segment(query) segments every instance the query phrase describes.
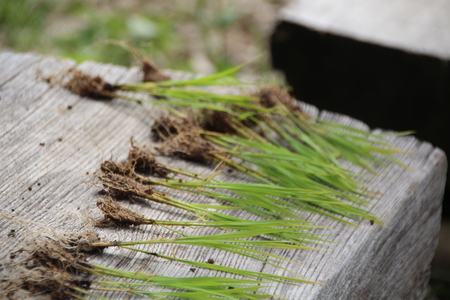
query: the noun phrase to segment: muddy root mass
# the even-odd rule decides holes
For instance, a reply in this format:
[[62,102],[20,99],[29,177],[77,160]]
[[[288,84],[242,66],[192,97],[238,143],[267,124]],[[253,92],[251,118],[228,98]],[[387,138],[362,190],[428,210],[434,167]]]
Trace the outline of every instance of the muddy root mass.
[[111,161],[105,161],[101,163],[100,167],[100,171],[105,174],[116,174],[129,177],[138,180],[137,174],[135,173],[133,168],[127,163],[118,163]]
[[143,216],[132,211],[122,206],[116,202],[111,200],[103,200],[101,199],[97,201],[97,206],[103,213],[105,217],[101,220],[97,221],[96,226],[103,227],[108,227],[112,226],[123,227],[138,226],[147,223]]
[[199,133],[195,132],[202,129],[194,124],[195,122],[187,118],[178,118],[171,116],[167,117],[163,117],[152,126],[152,132],[157,141],[163,141],[159,146],[154,148],[162,154],[168,156],[176,157],[197,162],[205,163],[209,163],[213,161],[214,157],[213,153],[216,152],[214,145],[210,142],[206,140]]
[[10,255],[12,262],[8,265],[12,269],[11,276],[1,280],[7,283],[2,292],[9,299],[14,299],[14,294],[20,290],[28,291],[31,295],[47,293],[54,299],[72,299],[77,292],[74,288],[79,288],[87,290],[90,288],[91,282],[87,277],[88,271],[91,267],[87,264],[85,254],[77,251],[71,251],[66,248],[70,244],[77,249],[87,247],[73,244],[76,241],[84,241],[89,240],[91,243],[100,239],[94,234],[89,235],[91,236],[83,237],[81,235],[75,236],[64,241],[48,238],[31,243],[28,248],[17,251]]
[[154,193],[153,189],[145,185],[139,181],[132,177],[118,173],[110,172],[102,173],[97,175],[99,179],[104,188],[108,190],[110,195],[117,199],[132,200],[132,197],[141,197],[145,198]]
[[228,113],[223,111],[209,110],[204,109],[202,112],[202,117],[200,121],[200,127],[206,130],[221,133],[232,134],[237,133],[235,129],[232,122],[232,116]]
[[145,61],[142,61],[142,71],[144,75],[143,78],[143,82],[157,82],[166,81],[171,79],[171,77],[163,73],[157,68],[155,64],[147,60],[143,60]]
[[73,93],[82,97],[87,97],[95,99],[104,100],[109,100],[115,97],[111,94],[116,91],[116,87],[108,83],[102,78],[99,76],[92,76],[81,71],[77,69],[69,70],[70,78],[67,83],[62,86],[67,89]]
[[171,137],[179,134],[183,132],[188,132],[193,131],[198,128],[193,121],[187,118],[178,118],[171,116],[165,116],[156,121],[151,128],[151,132],[153,137],[155,141],[163,141]]
[[132,147],[129,151],[127,164],[132,167],[135,171],[140,172],[147,174],[163,177],[167,176],[170,172],[166,167],[158,163],[154,154],[144,148],[140,148],[136,146],[132,146]]
[[263,88],[256,92],[254,96],[258,97],[260,100],[260,105],[267,108],[271,108],[275,106],[280,103],[290,110],[295,113],[301,113],[301,108],[294,98],[291,96],[287,90],[280,87],[272,87],[267,87]]
[[202,138],[200,134],[189,132],[184,132],[166,139],[159,147],[155,148],[162,154],[169,156],[179,157],[180,158],[197,162],[205,163],[209,163],[214,160],[214,156],[215,148],[212,143]]

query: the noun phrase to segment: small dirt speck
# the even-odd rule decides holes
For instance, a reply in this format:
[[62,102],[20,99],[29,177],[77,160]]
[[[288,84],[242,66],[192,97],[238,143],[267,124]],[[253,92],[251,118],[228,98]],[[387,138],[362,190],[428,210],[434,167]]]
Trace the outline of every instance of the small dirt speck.
[[74,106],[71,105],[67,106],[67,110],[71,110],[73,107]]
[[214,264],[215,262],[215,260],[211,258],[210,257],[207,261],[208,264]]
[[61,137],[56,140],[60,142],[64,139],[62,137]]
[[190,268],[191,273],[192,272],[195,272],[196,270],[196,268]]
[[39,186],[41,186],[41,184],[39,183],[36,184]]
[[29,189],[27,190],[32,191],[32,187],[31,186],[27,188]]
[[45,144],[46,143],[42,142],[38,145],[43,146],[45,146]]
[[370,224],[373,225],[374,225],[375,221],[374,223],[374,220],[370,220]]

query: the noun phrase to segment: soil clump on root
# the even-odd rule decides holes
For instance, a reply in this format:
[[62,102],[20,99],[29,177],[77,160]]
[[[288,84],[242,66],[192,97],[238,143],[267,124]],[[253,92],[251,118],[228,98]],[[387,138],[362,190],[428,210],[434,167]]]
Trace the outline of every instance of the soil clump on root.
[[213,110],[209,110],[203,109],[202,114],[201,120],[199,121],[200,127],[206,130],[215,132],[228,134],[232,134],[237,133],[233,126],[232,117],[229,113],[222,111]]
[[144,148],[141,148],[133,145],[129,151],[127,164],[135,170],[135,171],[156,176],[163,177],[167,176],[170,172],[166,167],[159,163],[158,163],[154,154]]
[[254,94],[254,96],[260,98],[260,104],[262,107],[271,108],[275,106],[280,103],[290,110],[295,113],[301,113],[301,108],[295,99],[291,96],[287,90],[280,87],[272,86],[274,87],[266,87],[261,89]]
[[171,79],[171,77],[163,73],[157,68],[155,64],[148,60],[143,60],[142,62],[143,82],[159,82],[166,81]]
[[154,141],[158,142],[159,141],[163,141],[171,137],[179,134],[186,131],[192,131],[198,128],[192,120],[187,118],[178,118],[171,116],[164,116],[155,122],[151,128],[151,131]]
[[131,200],[133,203],[132,197],[140,197],[145,198],[154,193],[153,189],[141,183],[138,179],[117,173],[111,172],[103,173],[98,175],[99,179],[104,188],[108,190],[109,195],[117,199],[126,200]]
[[147,223],[142,215],[136,213],[122,206],[116,202],[111,200],[103,200],[101,199],[97,201],[97,207],[102,211],[104,215],[103,219],[96,222],[96,226],[103,227],[109,227],[113,226],[122,227],[138,226]]
[[9,276],[5,276],[2,280],[2,291],[0,295],[5,295],[7,299],[14,299],[16,293],[22,290],[26,291],[32,295],[48,293],[52,299],[70,299],[75,298],[78,293],[74,288],[80,288],[86,290],[90,289],[91,281],[87,277],[90,266],[86,260],[86,254],[81,252],[94,250],[90,245],[101,240],[95,233],[86,233],[88,234],[74,235],[73,234],[52,238],[46,236],[28,243],[27,247],[19,250],[10,255],[11,262],[3,265],[9,272]]
[[112,94],[116,91],[116,87],[108,83],[102,78],[99,76],[92,76],[81,71],[77,69],[73,69],[68,72],[70,76],[69,80],[62,86],[67,89],[73,93],[82,97],[87,97],[100,100],[110,100],[114,98]]
[[110,100],[116,97],[114,93],[117,89],[115,86],[107,82],[100,76],[92,76],[74,67],[69,69],[61,74],[44,77],[41,79],[54,86],[60,86],[79,96],[100,100]]
[[[133,145],[129,152],[129,156],[127,161],[123,163],[118,163],[111,161],[105,161],[101,163],[99,172],[95,172],[100,183],[104,188],[103,195],[108,195],[113,198],[119,200],[127,200],[134,202],[133,197],[147,198],[155,192],[151,186],[156,183],[153,180],[138,173],[137,171],[161,177],[165,177],[171,172],[168,168],[157,162],[155,155],[146,150]],[[99,207],[107,208],[107,204],[101,202]]]
[[100,167],[100,171],[107,175],[112,174],[116,174],[129,177],[138,180],[137,176],[134,172],[133,168],[127,163],[118,163],[111,161],[105,161],[101,163]]
[[212,143],[202,138],[200,134],[191,132],[184,132],[172,137],[165,140],[160,146],[156,148],[161,154],[169,156],[179,157],[183,159],[204,163],[209,163],[214,160],[214,156],[215,148]]
[[178,118],[171,116],[163,117],[154,124],[151,130],[156,141],[163,141],[159,146],[154,148],[162,154],[168,156],[176,157],[197,162],[206,163],[210,163],[215,159],[213,154],[216,150],[213,144],[202,137],[197,131],[202,130],[193,120],[186,118]]

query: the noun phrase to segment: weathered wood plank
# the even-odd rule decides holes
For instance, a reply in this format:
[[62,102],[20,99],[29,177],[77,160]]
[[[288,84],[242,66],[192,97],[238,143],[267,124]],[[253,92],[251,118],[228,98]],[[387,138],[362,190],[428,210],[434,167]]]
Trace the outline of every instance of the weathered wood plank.
[[[97,188],[91,177],[103,159],[122,160],[128,153],[130,136],[140,143],[150,143],[150,126],[161,111],[150,104],[139,104],[120,99],[107,102],[80,98],[59,87],[52,87],[35,76],[38,67],[45,76],[73,66],[73,62],[61,59],[36,57],[32,60],[29,54],[1,53],[0,58],[0,70],[7,63],[9,70],[20,69],[15,76],[9,76],[0,86],[0,108],[2,112],[0,123],[0,177],[2,181],[0,192],[2,214],[26,218],[54,229],[66,231],[79,231],[92,228],[92,218],[100,218],[101,214],[95,206]],[[391,141],[396,147],[413,153],[399,154],[398,158],[415,171],[408,171],[396,165],[378,169],[379,174],[366,180],[381,196],[370,209],[386,221],[387,227],[372,225],[368,221],[359,223],[359,228],[347,226],[320,216],[305,215],[306,219],[333,228],[319,232],[332,235],[330,239],[338,243],[325,250],[283,252],[287,257],[305,265],[296,271],[309,280],[322,282],[326,285],[277,285],[266,290],[289,299],[348,299],[419,298],[424,295],[429,265],[436,245],[442,195],[446,169],[446,158],[441,150],[410,137],[396,138]],[[171,276],[216,276],[216,272],[198,269],[194,274],[189,266],[112,248],[89,260],[107,266]],[[213,258],[218,264],[280,274],[285,273],[270,266],[216,251],[188,247],[170,247],[159,245],[151,248],[154,252],[170,254],[173,250],[179,257],[201,261]],[[138,81],[139,70],[93,63],[83,63],[79,67],[93,75],[99,74],[112,83]],[[14,220],[0,218],[0,231],[4,241],[1,246],[0,258],[6,258],[29,233]],[[143,240],[160,236],[157,228],[143,227],[127,229],[93,229],[108,240]],[[184,219],[192,217],[161,205],[137,202],[126,206],[154,219]],[[366,129],[366,125],[345,116],[322,111],[320,117]],[[172,163],[207,173],[210,167],[168,159]],[[197,197],[172,193],[186,201],[208,201]],[[205,234],[215,231],[207,229],[186,229],[188,233]],[[314,114],[319,114],[316,108],[305,104],[305,109]],[[12,228],[18,233],[14,238],[6,236]],[[22,67],[25,59],[38,62]],[[230,180],[239,180],[231,174],[223,175]],[[121,299],[126,296],[117,294],[114,299]],[[349,165],[349,169],[363,172]]]

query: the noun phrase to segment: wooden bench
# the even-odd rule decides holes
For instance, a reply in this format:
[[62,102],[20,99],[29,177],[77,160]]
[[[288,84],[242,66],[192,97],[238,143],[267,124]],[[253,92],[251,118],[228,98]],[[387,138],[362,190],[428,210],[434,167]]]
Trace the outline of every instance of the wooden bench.
[[[0,255],[3,260],[20,247],[28,232],[22,225],[24,219],[61,231],[78,232],[92,228],[92,220],[102,218],[95,204],[99,188],[93,184],[92,176],[103,160],[112,158],[117,161],[124,159],[130,146],[130,137],[143,144],[151,143],[150,127],[160,111],[148,103],[140,104],[120,99],[107,102],[81,98],[60,87],[50,85],[41,78],[74,67],[74,62],[58,58],[3,52],[0,56],[0,163],[1,231],[2,239]],[[378,173],[367,181],[381,195],[369,209],[385,220],[387,227],[382,227],[365,221],[353,227],[314,215],[305,218],[332,229],[320,231],[330,235],[330,239],[337,243],[322,251],[293,251],[284,255],[304,265],[296,271],[306,279],[323,283],[324,285],[305,284],[291,285],[278,284],[266,291],[292,299],[420,299],[424,297],[429,275],[429,267],[436,245],[447,164],[445,153],[428,143],[419,141],[413,137],[394,137],[391,141],[394,146],[411,153],[398,154],[397,158],[415,171],[410,171],[394,164],[377,169]],[[150,257],[111,247],[104,254],[91,257],[89,261],[109,266],[170,276],[216,276],[216,272],[200,269],[194,273],[190,271],[190,266]],[[214,258],[217,264],[279,274],[284,273],[265,264],[243,259],[232,261],[228,255],[210,249],[174,248],[175,253],[184,258],[201,261]],[[78,67],[91,75],[100,75],[110,83],[134,82],[140,80],[139,69],[85,62]],[[93,228],[103,237],[112,241],[152,239],[157,235],[156,230],[149,226],[124,229],[112,228]],[[148,217],[180,219],[181,215],[173,214],[160,205],[128,204],[128,207]],[[368,130],[366,125],[349,117],[327,112],[320,112],[310,105],[302,104],[309,113],[330,120]],[[177,160],[170,160],[174,164],[206,173],[211,168]],[[114,294],[114,299],[124,299],[124,294]],[[29,227],[39,229],[39,225],[30,222]],[[154,246],[155,251],[162,251],[162,246]],[[349,169],[362,172],[349,165]]]

